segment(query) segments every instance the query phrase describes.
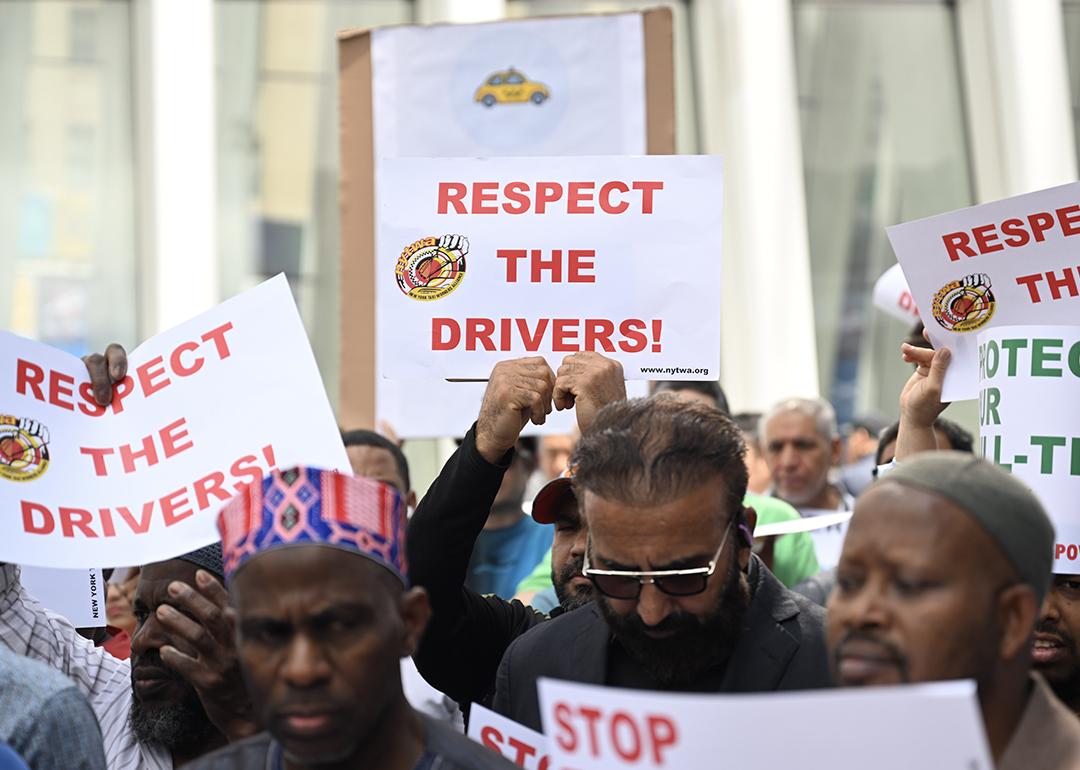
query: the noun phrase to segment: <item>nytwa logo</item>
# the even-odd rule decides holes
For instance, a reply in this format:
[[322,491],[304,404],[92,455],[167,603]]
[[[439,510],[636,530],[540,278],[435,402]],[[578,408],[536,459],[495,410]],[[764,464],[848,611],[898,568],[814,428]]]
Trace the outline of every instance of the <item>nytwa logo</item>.
[[985,325],[993,316],[996,304],[991,288],[991,278],[986,274],[973,274],[951,282],[942,287],[934,297],[932,305],[933,315],[938,324],[946,330],[961,333],[974,331]]
[[422,301],[433,301],[449,295],[461,284],[465,275],[465,258],[469,248],[468,238],[460,235],[445,235],[439,238],[428,237],[415,241],[403,250],[396,264],[395,274],[399,289],[411,298]]
[[0,477],[13,481],[24,482],[36,479],[43,475],[48,468],[50,459],[48,447],[49,435],[47,428],[36,420],[0,414]]

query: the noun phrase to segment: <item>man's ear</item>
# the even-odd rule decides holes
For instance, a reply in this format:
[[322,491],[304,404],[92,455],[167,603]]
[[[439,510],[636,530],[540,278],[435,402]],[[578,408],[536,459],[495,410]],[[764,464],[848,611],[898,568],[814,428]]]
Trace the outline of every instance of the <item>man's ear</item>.
[[431,609],[428,595],[425,589],[420,587],[413,587],[402,594],[399,601],[399,610],[404,626],[404,634],[401,653],[401,657],[411,656],[416,652],[431,615]]
[[836,466],[839,464],[842,453],[842,440],[838,437],[831,438],[831,466]]
[[997,605],[999,626],[1001,635],[999,652],[1002,660],[1011,661],[1026,651],[1030,651],[1031,639],[1041,609],[1032,586],[1017,584],[1004,589],[999,595]]

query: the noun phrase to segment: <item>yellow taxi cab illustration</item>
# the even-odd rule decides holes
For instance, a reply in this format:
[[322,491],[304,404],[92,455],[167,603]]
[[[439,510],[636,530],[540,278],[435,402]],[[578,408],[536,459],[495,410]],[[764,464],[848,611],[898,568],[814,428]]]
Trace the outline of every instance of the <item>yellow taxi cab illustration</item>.
[[510,69],[491,74],[475,93],[474,101],[481,102],[486,106],[490,107],[498,103],[517,103],[530,101],[538,105],[544,102],[550,95],[547,86],[541,83],[529,80],[521,73],[510,67]]

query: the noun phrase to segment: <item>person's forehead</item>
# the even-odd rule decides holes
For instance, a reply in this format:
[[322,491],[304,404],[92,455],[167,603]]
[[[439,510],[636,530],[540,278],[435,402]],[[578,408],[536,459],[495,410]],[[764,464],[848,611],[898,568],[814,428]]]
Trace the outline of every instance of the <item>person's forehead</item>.
[[809,438],[818,439],[822,438],[819,433],[814,418],[801,412],[793,410],[785,410],[775,414],[766,421],[764,428],[764,438],[766,442],[779,440],[801,438]]
[[680,401],[705,404],[716,409],[717,405],[716,399],[702,392],[691,389],[672,389],[663,392],[670,394]]
[[392,453],[385,448],[365,445],[361,446],[354,445],[346,448],[354,474],[365,477],[390,482],[401,491],[405,492],[404,488],[404,480],[401,476],[395,459]]
[[173,559],[144,565],[140,569],[136,591],[136,598],[143,601],[155,600],[159,602],[161,597],[166,595],[168,586],[172,581],[180,581],[194,586],[195,574],[199,567],[191,562],[179,559]]
[[575,440],[572,436],[566,435],[551,435],[541,437],[541,447],[543,451],[553,453],[573,451]]
[[611,558],[640,561],[644,553],[653,562],[676,559],[697,553],[710,544],[728,522],[730,515],[724,508],[726,500],[726,486],[721,477],[716,477],[681,496],[665,502],[637,504],[625,501],[607,500],[589,491],[585,493],[586,520],[595,550]]
[[356,603],[372,603],[389,589],[381,574],[388,571],[362,555],[345,549],[313,544],[303,544],[270,549],[251,558],[233,578],[230,589],[237,604],[245,609],[263,611],[304,606],[315,612],[321,600]]
[[934,562],[947,569],[968,569],[969,562],[988,560],[999,554],[988,534],[959,506],[936,493],[886,480],[874,486],[859,498],[846,537],[843,556],[863,552],[886,553],[899,562],[909,561],[920,564]]

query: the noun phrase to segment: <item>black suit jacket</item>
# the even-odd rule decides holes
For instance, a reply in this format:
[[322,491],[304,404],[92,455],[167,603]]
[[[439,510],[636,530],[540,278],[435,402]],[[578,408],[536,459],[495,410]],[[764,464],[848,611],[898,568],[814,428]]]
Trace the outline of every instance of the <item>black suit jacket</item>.
[[[824,628],[825,610],[786,588],[754,555],[748,575],[754,596],[744,619],[744,629],[727,664],[718,692],[733,693],[822,688],[830,686]],[[589,605],[532,628],[509,646],[501,662],[496,681],[495,711],[540,732],[541,726],[536,681],[540,676],[596,685],[621,686],[619,681],[606,681],[608,651],[611,638],[607,624],[596,605]]]

